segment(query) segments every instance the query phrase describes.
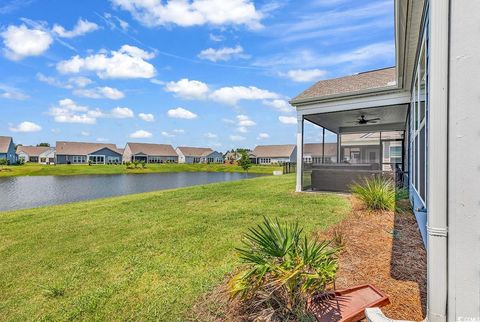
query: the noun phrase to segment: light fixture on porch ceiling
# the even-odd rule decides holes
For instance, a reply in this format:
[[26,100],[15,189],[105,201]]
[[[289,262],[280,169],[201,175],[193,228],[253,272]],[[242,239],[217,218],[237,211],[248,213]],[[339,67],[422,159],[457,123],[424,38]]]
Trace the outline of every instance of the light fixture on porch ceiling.
[[357,121],[349,122],[347,123],[352,123],[360,125],[365,125],[369,123],[378,123],[376,122],[380,120],[380,118],[366,119],[366,116],[362,114]]

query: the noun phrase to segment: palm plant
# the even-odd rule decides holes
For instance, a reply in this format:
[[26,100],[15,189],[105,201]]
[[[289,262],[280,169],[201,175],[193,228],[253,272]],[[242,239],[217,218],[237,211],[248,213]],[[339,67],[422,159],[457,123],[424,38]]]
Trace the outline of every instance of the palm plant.
[[356,183],[351,186],[351,190],[353,194],[363,201],[367,208],[374,210],[388,210],[392,211],[395,210],[395,203],[396,197],[395,186],[392,180],[381,177],[375,177],[371,178],[364,178],[363,183]]
[[330,242],[307,239],[298,223],[290,224],[280,224],[277,218],[275,222],[265,217],[263,223],[254,228],[250,228],[243,241],[243,247],[237,249],[242,262],[246,264],[246,268],[235,276],[229,283],[229,289],[231,297],[249,301],[257,311],[273,312],[277,320],[283,321],[296,320],[309,315],[306,309],[307,300],[316,293],[323,292],[328,285],[334,282],[336,272],[338,267],[336,255],[337,250],[329,246]]

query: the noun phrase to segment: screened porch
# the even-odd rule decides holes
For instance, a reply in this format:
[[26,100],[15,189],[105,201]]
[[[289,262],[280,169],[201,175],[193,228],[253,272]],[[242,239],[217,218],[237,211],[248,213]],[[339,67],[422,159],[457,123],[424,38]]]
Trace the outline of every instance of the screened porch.
[[301,156],[302,163],[300,167],[303,191],[334,191],[341,192],[348,191],[351,184],[360,181],[365,177],[380,176],[387,176],[396,181],[397,185],[403,185],[408,167],[406,163],[408,148],[405,135],[408,104],[399,105],[314,114],[304,114],[302,120],[302,149],[297,149]]

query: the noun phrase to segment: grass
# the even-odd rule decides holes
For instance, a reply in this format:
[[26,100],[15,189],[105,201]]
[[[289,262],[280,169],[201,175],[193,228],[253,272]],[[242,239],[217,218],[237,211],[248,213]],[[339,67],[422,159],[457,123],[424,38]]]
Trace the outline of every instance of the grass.
[[[128,169],[123,165],[94,165],[90,166],[86,165],[52,165],[32,164],[28,163],[24,165],[4,166],[0,169],[0,177],[17,176],[69,175],[116,174],[129,174],[146,173],[169,172],[245,172],[240,166],[225,164],[147,164],[145,169],[142,169],[140,165],[138,169]],[[250,173],[272,174],[273,170],[282,170],[281,166],[268,166],[253,165],[249,170]]]
[[233,247],[240,246],[241,235],[250,227],[262,221],[263,216],[277,217],[289,223],[298,220],[308,233],[325,228],[343,219],[350,210],[350,204],[347,198],[338,195],[298,194],[293,192],[295,179],[293,174],[279,177],[267,177],[154,192],[27,210],[0,213],[0,305],[1,319],[6,321],[35,320],[83,320],[88,321],[123,320],[185,321],[188,313],[199,297],[213,289],[239,264]]

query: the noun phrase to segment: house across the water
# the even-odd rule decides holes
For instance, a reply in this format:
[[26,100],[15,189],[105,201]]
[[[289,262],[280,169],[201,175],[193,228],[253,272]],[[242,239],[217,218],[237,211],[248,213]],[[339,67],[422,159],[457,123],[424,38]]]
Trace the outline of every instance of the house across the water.
[[122,162],[122,156],[115,144],[78,142],[58,141],[56,143],[56,151],[55,162],[58,164],[86,164],[90,163],[95,164],[118,164]]
[[178,162],[178,156],[174,149],[171,145],[167,144],[139,143],[127,143],[124,149],[123,154],[123,162],[134,162],[136,161],[148,163],[174,163]]
[[8,136],[0,136],[0,159],[4,159],[6,160],[8,164],[15,164],[17,161],[17,157],[13,140],[13,138]]
[[224,163],[224,158],[223,154],[210,148],[188,147],[177,147],[175,151],[178,155],[178,162],[181,163],[193,164],[194,163]]
[[303,159],[305,163],[315,164],[330,163],[337,163],[337,156],[338,152],[336,143],[305,143],[304,146],[304,150]]
[[295,162],[297,157],[297,149],[296,145],[292,144],[287,144],[285,145],[257,145],[251,153],[250,158],[253,159],[253,163],[266,165],[271,164],[282,164],[288,162]]
[[18,156],[18,159],[22,159],[25,162],[45,164],[51,164],[55,163],[55,147],[35,146],[18,146],[16,152]]

